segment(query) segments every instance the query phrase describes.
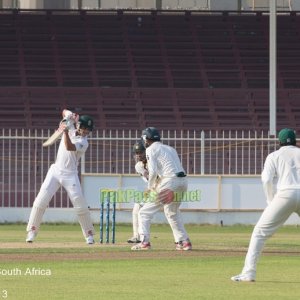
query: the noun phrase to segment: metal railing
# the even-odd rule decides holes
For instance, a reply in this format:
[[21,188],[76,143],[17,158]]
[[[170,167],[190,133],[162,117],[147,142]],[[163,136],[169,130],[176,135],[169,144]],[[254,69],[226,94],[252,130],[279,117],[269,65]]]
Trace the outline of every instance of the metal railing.
[[[276,140],[267,133],[261,132],[261,133],[250,131],[225,131],[221,132],[187,131],[174,131],[168,130],[161,132],[162,138],[162,142],[174,147],[177,151],[184,167],[188,174],[204,175],[219,174],[237,175],[250,174],[256,175],[261,173],[266,156],[277,148],[278,144]],[[140,131],[123,131],[110,131],[96,132],[90,139],[90,146],[83,165],[83,172],[90,173],[124,173],[129,174],[134,173],[134,163],[131,150],[134,143],[140,139]]]
[[[277,149],[278,144],[275,138],[263,132],[227,131],[222,132],[186,131],[169,131],[161,131],[162,142],[176,148],[186,172],[190,175],[257,175],[261,173],[266,156],[271,152]],[[31,207],[35,197],[44,179],[48,169],[55,160],[58,143],[46,148],[42,148],[42,143],[52,132],[48,130],[7,130],[3,129],[0,135],[0,147],[1,151],[0,164],[0,207]],[[79,172],[86,173],[117,174],[135,174],[132,146],[140,137],[141,132],[137,130],[112,130],[110,131],[95,131],[89,139],[90,145],[80,165]],[[64,190],[60,189],[50,203],[50,207],[67,207],[71,206]]]

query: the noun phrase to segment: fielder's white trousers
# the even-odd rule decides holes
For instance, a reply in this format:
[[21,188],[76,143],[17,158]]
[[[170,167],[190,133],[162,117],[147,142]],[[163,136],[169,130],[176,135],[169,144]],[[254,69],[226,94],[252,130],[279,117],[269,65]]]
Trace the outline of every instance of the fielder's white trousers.
[[289,190],[278,191],[274,198],[264,211],[254,229],[251,237],[249,246],[245,261],[244,267],[242,273],[246,274],[255,279],[256,275],[257,262],[262,251],[266,240],[273,235],[280,226],[282,226],[292,213],[295,212],[300,215],[300,189],[291,189]]
[[42,219],[44,213],[50,201],[61,185],[64,187],[73,205],[74,209],[76,213],[84,235],[86,237],[91,234],[94,234],[94,227],[91,218],[87,203],[83,196],[80,182],[78,176],[77,172],[66,172],[59,169],[54,164],[50,166],[44,181],[36,198],[33,204],[27,227],[27,231],[33,229],[38,232]]
[[139,210],[141,209],[142,205],[138,203],[135,203],[133,207],[132,213],[132,217],[133,233],[133,237],[137,238],[138,240],[140,239],[139,232],[138,227],[139,229]]
[[[164,205],[160,203],[155,202],[151,203],[145,203],[139,211],[139,230],[142,241],[146,242],[150,242],[150,231],[151,221],[156,213],[163,208],[165,215],[172,230],[175,242],[183,241],[189,238],[184,226],[179,208],[180,208],[181,202],[172,202],[172,203]],[[185,177],[181,178],[176,177],[174,178],[168,178],[162,179],[155,191],[159,192],[165,189],[170,189],[175,192],[182,192],[187,190],[187,180]]]

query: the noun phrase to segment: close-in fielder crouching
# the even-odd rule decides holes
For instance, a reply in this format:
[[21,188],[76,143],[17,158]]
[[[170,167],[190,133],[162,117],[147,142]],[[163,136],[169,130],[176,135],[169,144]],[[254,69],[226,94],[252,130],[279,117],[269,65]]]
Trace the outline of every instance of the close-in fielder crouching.
[[55,163],[51,165],[45,179],[35,200],[31,211],[27,227],[27,235],[26,242],[33,242],[38,233],[43,216],[50,201],[59,188],[63,185],[72,203],[82,229],[83,234],[88,244],[93,244],[94,240],[93,236],[95,232],[86,200],[84,198],[78,176],[78,171],[77,169],[79,160],[88,148],[87,136],[93,128],[93,121],[91,117],[86,115],[81,115],[77,123],[77,128],[72,124],[68,126],[63,122],[60,126],[64,127],[64,131],[62,139],[60,143]]
[[[134,144],[133,148],[134,158],[136,163],[135,165],[135,169],[137,173],[141,176],[142,180],[146,183],[148,182],[148,172],[146,156],[145,151],[146,150],[144,146],[142,141],[138,141],[138,142]],[[139,211],[145,203],[141,202],[135,202],[133,207],[132,214],[133,236],[126,241],[129,243],[140,243],[140,239],[138,227],[139,225]]]

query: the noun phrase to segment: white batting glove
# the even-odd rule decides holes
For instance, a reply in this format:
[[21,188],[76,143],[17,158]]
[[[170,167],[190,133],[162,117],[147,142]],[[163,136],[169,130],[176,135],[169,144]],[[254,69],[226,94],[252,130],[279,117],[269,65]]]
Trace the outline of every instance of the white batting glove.
[[64,119],[68,119],[73,113],[69,110],[65,109],[62,111],[62,115]]
[[71,112],[70,110],[64,109],[62,113],[63,119],[67,121],[70,121],[74,123],[77,123],[79,118],[79,115],[76,113]]

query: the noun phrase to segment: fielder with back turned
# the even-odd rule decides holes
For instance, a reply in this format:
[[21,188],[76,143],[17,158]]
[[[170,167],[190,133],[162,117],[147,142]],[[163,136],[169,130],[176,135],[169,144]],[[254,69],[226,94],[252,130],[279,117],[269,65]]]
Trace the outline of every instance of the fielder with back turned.
[[[88,147],[88,142],[87,137],[93,129],[93,119],[87,115],[82,115],[78,118],[74,118],[74,122],[60,122],[60,130],[63,134],[59,147],[55,163],[50,166],[45,179],[35,200],[31,211],[27,228],[27,235],[26,242],[30,243],[33,242],[39,230],[43,215],[50,201],[61,185],[65,188],[72,203],[82,229],[87,244],[94,244],[94,228],[86,200],[84,199],[78,175],[78,164],[79,160],[84,154]],[[63,114],[64,119],[72,120],[73,113],[64,109]]]
[[[294,211],[300,216],[300,150],[296,145],[296,136],[294,130],[286,128],[280,131],[278,137],[279,139],[280,149],[269,154],[266,159],[261,177],[264,191],[266,198],[268,204],[255,227],[252,234],[247,254],[245,260],[243,269],[241,274],[231,277],[231,280],[241,282],[250,282],[256,280],[256,276],[257,262],[263,249],[266,240],[272,236],[284,223]],[[275,179],[277,182],[276,188],[274,185]]]
[[[148,127],[142,131],[142,137],[146,151],[147,164],[149,173],[148,186],[148,192],[157,194],[154,201],[146,202],[139,211],[139,229],[141,242],[130,249],[135,250],[147,250],[151,249],[150,238],[150,229],[151,221],[155,214],[162,208],[169,223],[172,230],[176,246],[175,250],[192,250],[192,245],[184,226],[179,208],[181,204],[181,195],[187,191],[188,184],[185,171],[182,166],[176,150],[172,147],[165,145],[160,142],[160,135],[157,129],[153,127]],[[175,193],[178,196],[176,200]],[[159,176],[159,182],[157,179]]]

